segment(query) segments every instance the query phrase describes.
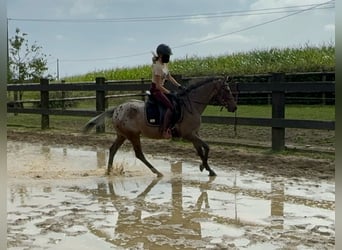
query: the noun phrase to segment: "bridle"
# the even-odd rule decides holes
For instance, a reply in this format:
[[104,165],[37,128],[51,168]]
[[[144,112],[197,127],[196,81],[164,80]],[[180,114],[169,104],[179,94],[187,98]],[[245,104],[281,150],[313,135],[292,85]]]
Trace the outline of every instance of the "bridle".
[[[237,98],[235,98],[236,94],[234,97],[233,91],[232,93],[231,87],[229,83],[230,79],[229,77],[226,77],[224,81],[217,90],[217,93],[216,98],[222,106],[222,108],[228,108],[231,102],[237,102]],[[235,88],[236,88],[235,84],[234,87]]]
[[[232,80],[228,76],[223,79],[218,79],[219,82],[220,80],[220,84],[215,87],[216,97],[216,101],[222,106],[221,109],[225,108],[229,110],[230,103],[233,102],[237,103],[237,92],[236,90],[236,95],[232,94],[235,92],[232,92],[231,87],[229,83]],[[187,106],[189,105],[184,105],[184,102],[183,104],[187,109],[189,113],[192,113],[192,109],[191,105],[192,101],[194,103],[205,105],[209,104],[206,102],[202,102],[195,100],[191,100],[190,102],[189,95],[187,94],[191,93],[187,90],[185,90],[181,95],[186,97],[187,100],[190,105],[190,107]],[[235,136],[236,134],[237,116],[236,111],[234,111],[235,115],[234,124],[234,126]],[[236,89],[237,85],[233,85],[234,89]]]
[[[232,100],[230,96],[232,93],[231,91],[228,83],[223,83],[218,90],[217,95],[217,99],[222,106],[222,108],[227,108],[228,110],[229,105]],[[227,93],[228,91],[228,95]]]

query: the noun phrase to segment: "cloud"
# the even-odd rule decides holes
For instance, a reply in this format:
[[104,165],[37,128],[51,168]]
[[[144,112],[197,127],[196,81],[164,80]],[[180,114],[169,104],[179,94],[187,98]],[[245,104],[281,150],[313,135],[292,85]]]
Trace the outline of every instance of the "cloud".
[[[250,12],[251,15],[244,16],[240,16],[232,17],[223,22],[219,25],[220,29],[220,32],[224,33],[231,32],[239,31],[240,29],[244,29],[257,24],[261,24],[270,21],[275,20],[282,17],[290,14],[294,12],[285,13],[277,13],[275,12],[284,11],[295,10],[297,11],[306,9],[312,7],[317,4],[325,3],[328,1],[320,0],[302,0],[300,3],[296,0],[275,0],[271,1],[267,0],[258,0],[249,5],[249,10],[254,12]],[[289,30],[291,25],[295,25],[290,22],[293,22],[294,18],[289,18],[286,20],[282,20],[281,22],[277,22],[277,25],[288,25]],[[303,20],[299,24],[304,24],[308,19],[308,15],[297,15],[296,20]],[[322,17],[326,15],[325,11],[309,12],[304,13],[313,15],[319,15]],[[299,6],[299,5],[304,7],[286,8],[292,6]],[[332,29],[332,27],[327,26],[324,30]],[[276,13],[272,13],[272,8],[280,8],[273,11]],[[266,13],[270,11],[270,14],[260,14],[262,13]],[[259,10],[264,10],[265,11],[256,11]],[[269,11],[265,10],[268,9]]]

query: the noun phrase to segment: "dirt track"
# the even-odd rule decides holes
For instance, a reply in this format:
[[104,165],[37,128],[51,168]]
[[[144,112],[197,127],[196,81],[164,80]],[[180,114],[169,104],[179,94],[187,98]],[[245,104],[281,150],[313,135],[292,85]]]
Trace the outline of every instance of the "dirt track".
[[[209,160],[217,165],[221,165],[240,170],[256,170],[270,176],[303,177],[315,179],[315,178],[324,179],[334,179],[335,169],[334,154],[325,154],[318,152],[312,153],[285,153],[279,154],[271,153],[269,149],[265,148],[250,148],[239,146],[233,146],[221,145],[214,143],[209,143],[210,147]],[[86,135],[78,133],[67,133],[53,130],[47,131],[8,130],[8,140],[31,142],[39,142],[43,144],[58,145],[80,145],[109,148],[113,140],[114,134],[92,134]],[[173,141],[153,140],[142,138],[143,152],[156,155],[169,155],[177,159],[182,159],[199,161],[194,149],[191,144],[182,142],[175,140]],[[208,138],[215,140],[210,134],[219,134],[215,130],[206,130],[202,133]],[[131,147],[127,141],[122,147]],[[255,141],[260,140],[261,136]]]

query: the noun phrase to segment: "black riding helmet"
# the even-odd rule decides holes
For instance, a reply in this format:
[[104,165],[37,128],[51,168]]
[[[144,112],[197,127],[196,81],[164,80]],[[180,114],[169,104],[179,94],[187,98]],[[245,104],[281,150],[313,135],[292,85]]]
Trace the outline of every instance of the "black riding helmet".
[[168,45],[164,44],[160,44],[160,46],[159,44],[156,50],[156,52],[159,56],[160,54],[164,55],[168,55],[168,56],[172,55],[172,51],[170,47]]
[[171,48],[167,45],[163,44],[159,44],[156,50],[156,51],[159,57],[161,54],[161,59],[163,63],[168,63],[170,59],[170,55],[172,55],[172,53]]

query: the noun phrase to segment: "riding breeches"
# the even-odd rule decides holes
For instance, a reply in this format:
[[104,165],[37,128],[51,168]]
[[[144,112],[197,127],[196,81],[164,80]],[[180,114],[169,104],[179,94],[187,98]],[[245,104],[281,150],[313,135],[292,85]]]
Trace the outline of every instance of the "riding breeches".
[[172,112],[174,108],[174,107],[172,103],[163,92],[156,88],[154,83],[153,82],[150,91],[154,98],[165,106],[166,108],[171,110]]

